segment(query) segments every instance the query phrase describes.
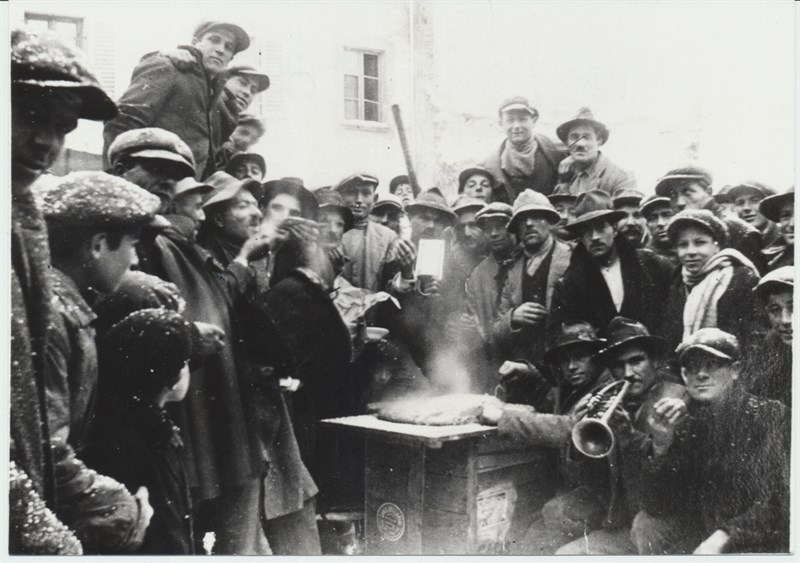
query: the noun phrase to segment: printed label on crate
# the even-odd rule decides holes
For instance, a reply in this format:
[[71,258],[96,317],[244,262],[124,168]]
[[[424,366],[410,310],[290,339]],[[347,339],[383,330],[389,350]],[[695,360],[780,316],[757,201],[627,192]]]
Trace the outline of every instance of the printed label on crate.
[[511,483],[504,483],[482,491],[477,498],[477,538],[479,546],[486,544],[503,545],[511,525],[511,517],[516,501],[516,491]]
[[398,541],[403,535],[405,531],[405,518],[404,514],[397,504],[387,502],[379,506],[376,513],[376,526],[382,538],[389,541]]

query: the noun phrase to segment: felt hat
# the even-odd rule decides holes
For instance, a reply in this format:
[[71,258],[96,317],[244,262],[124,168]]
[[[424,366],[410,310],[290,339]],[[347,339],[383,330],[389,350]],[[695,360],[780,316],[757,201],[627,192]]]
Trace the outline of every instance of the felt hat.
[[502,119],[503,112],[519,110],[529,112],[534,118],[538,117],[538,110],[531,105],[527,98],[520,96],[509,98],[503,101],[499,107],[498,114]]
[[458,193],[462,193],[468,179],[474,175],[481,175],[485,177],[489,180],[491,188],[494,188],[496,184],[496,180],[493,174],[488,170],[480,166],[473,166],[461,171],[458,178]]
[[518,195],[513,204],[513,213],[508,228],[510,232],[516,230],[516,223],[523,215],[536,213],[544,216],[551,224],[555,224],[560,220],[560,216],[546,196],[540,193],[530,189],[526,189]]
[[456,216],[452,209],[447,205],[447,201],[438,188],[434,187],[422,193],[411,203],[405,207],[407,213],[412,214],[423,209],[431,209],[439,212],[445,221],[452,224],[455,220]]
[[302,179],[294,177],[284,177],[280,179],[267,182],[262,185],[263,191],[263,195],[259,198],[259,206],[266,207],[273,198],[280,194],[287,194],[293,196],[299,201],[301,208],[301,216],[307,219],[316,220],[318,216],[318,210],[319,206],[316,199],[312,193],[304,187]]
[[549,333],[545,352],[543,356],[544,361],[548,363],[554,363],[558,352],[568,347],[572,347],[576,345],[588,346],[595,351],[599,350],[605,345],[606,340],[598,337],[596,329],[589,323],[585,321],[567,321],[551,329]]
[[574,216],[564,227],[575,236],[589,223],[599,219],[605,220],[613,224],[626,216],[623,212],[613,209],[611,198],[607,192],[600,190],[590,190],[579,195],[576,201],[574,209]]
[[231,76],[242,75],[248,78],[256,81],[258,92],[262,92],[269,88],[270,82],[268,75],[260,71],[254,66],[246,64],[238,64],[229,66],[226,72],[226,76]]
[[461,196],[453,203],[452,208],[453,212],[457,215],[469,211],[479,211],[486,205],[484,201],[476,198]]
[[685,209],[674,216],[667,227],[667,232],[670,242],[674,242],[682,228],[689,226],[698,226],[709,232],[721,248],[727,245],[729,234],[728,228],[724,221],[715,216],[712,212],[705,210]]
[[595,130],[600,146],[608,140],[609,132],[606,126],[602,123],[594,119],[592,112],[588,107],[583,107],[578,110],[576,117],[559,125],[556,131],[558,138],[566,145],[568,145],[567,139],[570,131],[574,126],[583,124],[591,126]]
[[236,46],[235,53],[246,50],[250,45],[250,38],[246,31],[241,27],[232,23],[205,20],[199,23],[194,32],[193,37],[199,39],[205,34],[215,30],[224,30],[233,34],[236,41]]
[[262,177],[267,173],[267,169],[264,157],[257,153],[248,151],[240,151],[233,154],[224,171],[232,175],[238,166],[245,162],[254,162],[262,171]]
[[202,195],[206,195],[214,191],[214,186],[196,180],[192,177],[186,177],[176,183],[174,191],[174,198],[192,192],[196,192]]
[[658,336],[651,335],[646,327],[641,323],[632,319],[620,316],[616,316],[610,322],[607,331],[607,345],[595,355],[599,361],[608,361],[609,354],[617,351],[624,347],[634,343],[641,346],[651,353],[656,354],[662,354],[666,349],[666,341]]
[[688,353],[694,350],[698,350],[717,357],[731,361],[738,361],[740,351],[738,339],[734,336],[717,328],[702,328],[687,337],[676,349],[681,365],[684,365]]
[[213,187],[215,191],[207,201],[203,204],[203,208],[207,209],[211,207],[234,199],[242,189],[248,190],[258,201],[262,196],[263,188],[257,180],[249,179],[239,180],[227,173],[222,171],[217,171],[206,179],[205,182]]
[[195,176],[195,162],[193,154],[190,148],[179,136],[174,133],[160,128],[149,127],[126,131],[117,136],[110,146],[108,152],[108,159],[112,166],[122,157],[164,160],[177,163],[182,166],[188,176]]
[[690,165],[669,170],[667,174],[658,180],[655,187],[655,193],[664,197],[669,197],[677,185],[688,182],[698,182],[706,188],[711,186],[713,182],[713,178],[710,172],[704,168],[696,165]]
[[780,219],[780,210],[788,203],[794,203],[794,185],[790,189],[785,192],[779,194],[766,197],[759,203],[759,211],[763,216],[772,221],[777,223]]

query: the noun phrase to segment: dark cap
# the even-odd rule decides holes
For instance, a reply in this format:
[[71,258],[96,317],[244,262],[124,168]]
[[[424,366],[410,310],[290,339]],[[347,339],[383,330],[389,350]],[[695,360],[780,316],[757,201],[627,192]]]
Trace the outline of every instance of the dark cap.
[[783,266],[768,273],[761,279],[753,290],[758,296],[763,298],[776,291],[793,291],[794,279],[794,266]]
[[523,215],[532,214],[538,214],[542,215],[552,224],[558,223],[560,216],[547,197],[540,193],[530,189],[525,189],[516,198],[513,205],[513,213],[508,228],[512,232],[516,227],[516,223]]
[[60,38],[51,33],[40,33],[25,29],[14,29],[11,34],[11,75],[12,83],[67,91],[75,94],[81,101],[79,117],[90,120],[105,121],[114,118],[117,114],[117,107],[101,87],[98,80],[89,69],[81,52],[63,43]]
[[266,174],[267,170],[266,164],[264,158],[258,153],[247,151],[240,151],[233,154],[224,171],[232,175],[237,167],[246,162],[253,162],[262,170],[262,178]]
[[390,208],[394,209],[398,212],[403,212],[403,204],[399,197],[391,193],[379,196],[372,209],[373,213],[385,208]]
[[456,216],[447,204],[446,199],[438,188],[434,187],[421,193],[414,201],[406,206],[406,212],[412,214],[423,209],[431,209],[439,212],[445,222],[452,224],[455,220]]
[[238,64],[227,67],[226,75],[229,76],[242,75],[257,82],[258,92],[262,92],[269,88],[270,82],[268,75],[260,71],[254,66],[246,64]]
[[693,350],[698,350],[717,357],[731,361],[737,361],[739,357],[739,344],[738,340],[735,336],[716,328],[702,328],[697,331],[685,339],[676,349],[681,365],[683,365],[686,359],[687,353]]
[[780,210],[788,203],[794,203],[794,185],[789,190],[783,193],[766,197],[759,203],[759,211],[763,216],[772,221],[777,223],[780,219]]
[[504,219],[508,224],[513,214],[512,206],[502,202],[493,202],[484,206],[476,215],[476,221],[480,227],[482,223],[491,219]]
[[47,220],[69,225],[144,225],[150,222],[160,206],[159,198],[125,179],[102,172],[94,171],[81,171],[68,174],[61,178],[59,182],[46,188],[43,192],[36,194],[41,206],[42,211]]
[[239,180],[224,171],[217,171],[206,179],[205,182],[213,187],[215,191],[209,199],[203,204],[203,208],[207,209],[215,205],[234,199],[241,190],[248,190],[258,201],[262,192],[261,184],[257,180],[249,179]]
[[278,180],[274,180],[267,182],[262,186],[264,190],[263,195],[259,201],[260,207],[266,207],[273,198],[280,194],[286,194],[294,197],[299,201],[301,208],[301,215],[303,218],[316,220],[318,216],[318,203],[314,196],[309,190],[304,187],[301,179],[292,177],[285,177]]
[[666,347],[666,342],[661,338],[650,334],[647,328],[641,323],[632,319],[627,318],[620,316],[616,316],[610,321],[607,332],[608,340],[607,346],[597,353],[596,358],[601,361],[608,361],[609,355],[629,345],[636,344],[641,346],[650,353],[658,355],[664,352]]
[[592,112],[588,107],[583,107],[578,110],[576,117],[560,125],[556,130],[557,135],[564,144],[568,145],[567,139],[571,129],[577,125],[588,125],[595,130],[600,146],[608,140],[609,132],[606,126],[602,123],[594,119]]
[[406,175],[398,175],[391,180],[389,187],[390,193],[394,193],[395,189],[402,184],[410,184],[410,178]]
[[501,104],[498,110],[498,115],[502,118],[503,113],[516,110],[529,112],[534,118],[538,117],[538,110],[530,104],[527,98],[519,96],[504,100]]
[[239,26],[232,23],[219,22],[215,21],[202,21],[197,27],[194,32],[193,37],[199,39],[207,33],[217,30],[225,30],[230,32],[234,35],[236,42],[235,54],[245,50],[250,46],[250,38],[246,31]]
[[474,166],[461,171],[458,178],[458,193],[462,193],[466,183],[473,175],[481,175],[488,179],[490,183],[490,187],[493,189],[496,184],[496,180],[493,174],[488,170],[480,166]]
[[164,160],[177,163],[184,167],[187,176],[195,176],[195,161],[191,149],[179,136],[174,133],[160,128],[149,127],[126,131],[117,136],[110,146],[108,152],[108,159],[112,166],[122,157],[129,157]]
[[316,200],[319,210],[330,208],[337,210],[342,214],[345,222],[345,231],[349,230],[353,227],[354,221],[351,209],[345,204],[341,194],[330,187],[323,187],[314,191],[313,195]]
[[626,216],[623,212],[613,209],[611,198],[607,192],[600,190],[591,190],[578,195],[574,209],[574,216],[567,224],[565,228],[574,235],[576,235],[591,222],[601,219],[607,221],[613,225]]
[[774,189],[760,182],[749,180],[744,182],[732,185],[728,191],[728,194],[731,199],[731,202],[735,202],[737,198],[745,194],[753,194],[762,199],[776,194]]
[[174,198],[191,192],[195,192],[204,195],[208,194],[214,191],[215,188],[211,185],[196,180],[191,176],[183,179],[177,182],[174,189]]
[[596,351],[602,348],[606,341],[598,337],[596,329],[590,324],[584,321],[567,321],[551,329],[548,336],[547,348],[543,356],[544,361],[548,363],[553,363],[556,361],[557,353],[567,347],[578,345],[588,346]]
[[684,167],[672,169],[666,175],[659,179],[655,187],[655,193],[661,196],[670,197],[676,186],[689,182],[698,182],[706,188],[711,186],[713,182],[713,178],[710,172],[704,168],[694,165],[690,165]]
[[646,217],[650,213],[661,207],[667,207],[671,209],[670,198],[657,195],[659,194],[652,194],[643,201],[640,206],[640,212]]
[[705,210],[685,209],[674,216],[668,225],[667,232],[670,242],[674,244],[680,231],[687,226],[698,226],[709,232],[721,248],[727,246],[728,236],[728,228],[724,221],[715,216],[712,212]]
[[628,189],[620,189],[613,192],[612,197],[612,202],[615,209],[624,206],[634,206],[638,208],[644,196],[644,194],[636,190]]

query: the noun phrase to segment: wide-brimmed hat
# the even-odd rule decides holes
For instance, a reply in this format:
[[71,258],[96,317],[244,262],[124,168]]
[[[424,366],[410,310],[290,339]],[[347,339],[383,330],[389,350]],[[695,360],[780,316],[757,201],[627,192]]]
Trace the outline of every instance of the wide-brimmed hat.
[[540,193],[530,189],[526,189],[518,195],[513,204],[513,214],[508,227],[509,231],[515,231],[517,222],[523,215],[536,213],[545,216],[548,221],[552,224],[556,223],[560,220],[560,216],[546,196]]
[[615,208],[626,206],[634,206],[638,208],[641,202],[644,197],[644,193],[631,189],[618,189],[612,195],[612,203]]
[[621,219],[625,217],[625,213],[621,211],[613,209],[611,198],[607,192],[600,190],[592,190],[579,194],[574,209],[574,217],[564,226],[570,233],[576,234],[589,223],[600,219],[605,220],[613,225]]
[[225,30],[230,32],[234,35],[237,45],[235,51],[237,53],[246,50],[250,45],[250,38],[246,31],[241,27],[235,24],[231,23],[215,21],[202,21],[196,28],[192,37],[199,39],[205,34],[214,30],[219,29]]
[[484,206],[476,215],[476,222],[481,228],[483,223],[491,219],[504,219],[506,223],[510,222],[511,218],[513,214],[513,210],[511,206],[502,202],[493,202]]
[[464,212],[471,211],[479,212],[487,204],[482,200],[465,196],[461,196],[453,203],[452,208],[453,212],[458,215]]
[[596,329],[589,322],[576,320],[564,322],[550,330],[546,346],[546,350],[543,356],[544,361],[548,363],[554,363],[558,352],[568,347],[579,345],[590,347],[595,351],[599,350],[605,345],[606,340],[598,337]]
[[672,244],[682,228],[689,226],[698,226],[709,232],[721,248],[727,245],[729,234],[728,228],[724,221],[715,216],[712,212],[706,210],[686,209],[675,215],[671,220],[667,228],[668,238]]
[[372,213],[378,211],[384,208],[390,208],[399,212],[403,212],[403,204],[399,197],[391,193],[386,194],[381,194],[372,209]]
[[190,176],[179,181],[175,184],[174,193],[174,198],[192,192],[196,192],[202,195],[209,194],[215,190],[214,186],[204,182],[199,182]]
[[760,182],[749,180],[744,182],[732,185],[728,191],[728,195],[733,203],[739,197],[745,194],[753,194],[763,199],[764,198],[775,195],[776,191],[772,188]]
[[779,215],[782,207],[788,202],[794,203],[794,185],[788,191],[779,194],[766,197],[759,203],[759,211],[763,216],[772,221],[777,223],[780,219]]
[[687,337],[676,349],[680,363],[684,363],[687,353],[693,350],[699,350],[717,357],[731,361],[738,361],[740,351],[738,339],[733,335],[716,328],[702,328]]
[[520,96],[509,98],[503,101],[499,107],[498,114],[502,119],[503,112],[519,110],[529,112],[533,117],[538,117],[538,110],[530,104],[527,98]]
[[548,196],[549,201],[554,204],[558,202],[565,201],[575,202],[578,196],[570,191],[569,185],[566,183],[558,183],[553,190]]
[[53,33],[46,32],[42,33],[24,29],[14,29],[11,34],[11,77],[12,83],[67,91],[75,94],[80,100],[79,118],[105,122],[115,117],[118,113],[116,105],[102,88],[94,74],[90,71],[82,53],[76,49],[67,45]]
[[608,140],[609,132],[606,126],[602,123],[594,119],[592,112],[588,107],[583,107],[578,110],[576,117],[559,125],[556,131],[558,138],[566,145],[568,144],[567,140],[570,130],[577,125],[582,124],[591,126],[596,132],[600,146]]
[[108,159],[112,166],[123,157],[164,160],[174,162],[182,166],[185,170],[187,176],[195,176],[195,162],[193,154],[189,146],[175,133],[159,128],[149,127],[125,131],[118,135],[111,144],[108,150]]
[[496,180],[493,174],[488,170],[480,166],[474,166],[464,170],[459,174],[458,181],[458,193],[462,193],[467,180],[474,175],[480,175],[486,177],[490,182],[491,188],[494,188],[496,184]]
[[319,210],[327,208],[335,209],[341,213],[345,222],[345,231],[350,230],[354,224],[354,219],[351,209],[345,204],[341,194],[330,187],[324,187],[318,189],[313,192],[313,196],[315,197]]
[[225,169],[227,173],[232,174],[238,166],[244,162],[251,161],[257,164],[262,171],[262,177],[266,174],[267,170],[265,160],[260,154],[248,151],[240,151],[233,154]]
[[632,319],[620,316],[616,316],[610,321],[607,331],[607,343],[605,347],[597,353],[595,357],[600,361],[606,361],[610,353],[617,351],[624,347],[635,343],[641,346],[651,353],[660,354],[664,352],[666,348],[666,341],[658,336],[651,335],[646,327],[641,323]]
[[645,217],[656,208],[663,207],[671,207],[670,202],[670,198],[657,195],[659,194],[652,194],[643,201],[640,205],[640,211]]
[[757,296],[764,297],[777,290],[787,290],[792,291],[794,284],[794,266],[783,266],[768,273],[761,279],[753,290]]
[[217,171],[206,179],[205,182],[213,187],[215,191],[211,197],[204,203],[203,208],[206,209],[219,204],[233,199],[243,189],[250,191],[257,201],[262,195],[263,190],[261,185],[258,181],[248,178],[243,180],[239,180],[224,171]]
[[264,91],[270,87],[270,80],[268,75],[260,71],[254,66],[247,64],[239,64],[228,67],[226,74],[228,76],[242,75],[257,82],[257,90],[259,93]]
[[412,214],[423,209],[431,209],[439,212],[446,221],[452,224],[456,220],[456,215],[448,205],[446,199],[438,188],[434,187],[421,193],[413,202],[407,205],[405,209],[407,213]]
[[704,168],[696,165],[690,165],[669,170],[666,175],[659,179],[655,187],[655,193],[661,196],[670,197],[675,186],[687,182],[697,182],[707,188],[711,186],[713,182],[713,178],[710,172]]
[[271,200],[276,196],[280,194],[287,194],[297,198],[300,203],[302,217],[308,219],[316,220],[318,216],[318,204],[316,199],[312,193],[302,185],[302,179],[291,177],[285,177],[280,179],[267,182],[262,185],[263,193],[259,201],[260,207],[266,207]]

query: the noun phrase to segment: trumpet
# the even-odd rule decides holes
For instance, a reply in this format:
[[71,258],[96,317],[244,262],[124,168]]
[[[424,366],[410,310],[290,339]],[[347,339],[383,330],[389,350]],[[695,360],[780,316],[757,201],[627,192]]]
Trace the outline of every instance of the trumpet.
[[[576,423],[572,430],[572,440],[575,447],[585,456],[593,458],[605,458],[611,453],[615,444],[615,436],[608,423],[613,413],[631,386],[631,381],[626,380],[618,393],[608,406],[602,416],[598,417],[588,415]],[[615,382],[601,390],[591,398],[590,402],[598,398],[620,382]]]

